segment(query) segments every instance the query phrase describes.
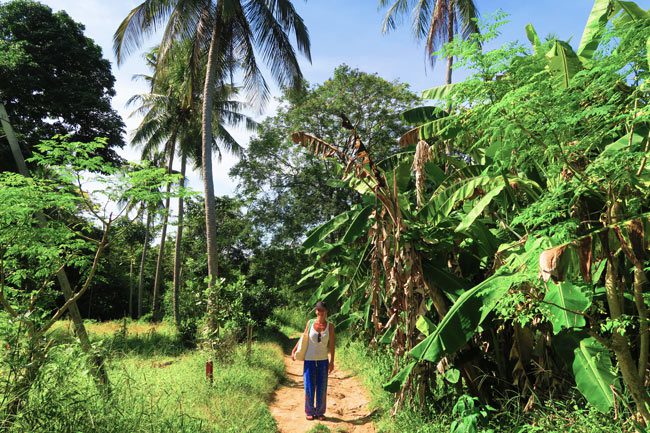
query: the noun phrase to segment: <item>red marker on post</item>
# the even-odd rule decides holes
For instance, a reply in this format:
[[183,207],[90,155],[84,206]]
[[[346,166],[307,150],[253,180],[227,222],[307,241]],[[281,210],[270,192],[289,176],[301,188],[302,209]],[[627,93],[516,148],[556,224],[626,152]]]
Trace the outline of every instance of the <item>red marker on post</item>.
[[205,368],[206,379],[212,384],[213,382],[213,364],[212,360],[208,360],[206,363]]

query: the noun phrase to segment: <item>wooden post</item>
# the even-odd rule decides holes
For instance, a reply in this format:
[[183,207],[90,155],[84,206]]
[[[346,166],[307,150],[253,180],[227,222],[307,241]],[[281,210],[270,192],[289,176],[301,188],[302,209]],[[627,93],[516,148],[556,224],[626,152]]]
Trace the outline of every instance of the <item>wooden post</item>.
[[213,361],[209,359],[206,363],[205,368],[206,379],[212,384],[213,382]]
[[252,350],[252,344],[253,330],[253,326],[251,323],[247,323],[247,358],[249,361],[251,356]]

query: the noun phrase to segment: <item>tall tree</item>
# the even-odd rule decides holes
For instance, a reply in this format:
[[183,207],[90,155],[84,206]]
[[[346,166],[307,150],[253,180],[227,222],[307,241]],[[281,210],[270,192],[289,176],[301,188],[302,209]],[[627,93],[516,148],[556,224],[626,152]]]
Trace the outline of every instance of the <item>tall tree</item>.
[[[174,40],[190,38],[193,42],[192,66],[199,71],[201,55],[207,55],[207,65],[203,81],[202,114],[202,170],[204,184],[209,288],[213,284],[218,272],[217,264],[216,221],[212,163],[213,121],[213,109],[215,101],[215,83],[223,83],[231,79],[238,70],[243,75],[243,86],[252,101],[263,102],[269,97],[269,89],[259,67],[257,52],[261,54],[273,77],[281,87],[300,87],[302,83],[302,73],[289,38],[290,33],[294,33],[297,47],[310,60],[310,41],[305,25],[289,0],[251,0],[244,2],[240,0],[178,0],[172,1],[146,0],[130,12],[114,34],[115,50],[119,63],[128,52],[142,44],[144,35],[152,32],[162,23],[167,22],[161,45],[161,64],[165,63],[169,48]],[[209,316],[208,326],[212,331],[216,329],[216,323]]]
[[[410,13],[413,18],[412,28],[415,38],[419,41],[425,41],[425,54],[433,65],[435,61],[434,53],[440,49],[444,43],[451,42],[456,34],[466,39],[473,33],[478,33],[479,29],[475,19],[480,15],[473,0],[379,0],[379,8],[389,7],[383,23],[382,31],[385,33],[395,29],[405,14]],[[449,56],[447,59],[446,78],[446,84],[452,83],[452,76],[453,56]]]
[[[175,154],[178,149],[185,168],[188,157],[194,161],[196,166],[200,166],[200,144],[201,119],[199,110],[201,95],[196,93],[191,86],[191,70],[188,66],[191,55],[190,45],[186,42],[175,43],[171,50],[170,60],[164,67],[156,71],[158,60],[158,48],[154,50],[146,56],[157,77],[145,77],[152,85],[150,93],[134,96],[129,102],[141,102],[140,107],[134,112],[144,114],[142,121],[136,130],[132,141],[133,145],[142,145],[142,159],[146,158],[154,151],[161,148],[167,163],[167,171],[171,173]],[[250,130],[257,125],[252,119],[239,112],[244,108],[244,104],[235,100],[237,89],[228,85],[220,85],[216,90],[218,97],[213,111],[215,116],[212,147],[220,154],[225,151],[240,157],[243,151],[241,146],[229,132],[226,127],[242,124]],[[154,319],[160,319],[160,289],[163,277],[162,267],[170,207],[169,198],[164,205],[161,237],[154,279],[152,310]],[[175,256],[174,277],[174,300],[177,296],[178,287],[179,257]],[[179,217],[183,207],[183,197],[179,197]],[[179,222],[179,229],[182,224],[182,217]],[[183,179],[186,174],[182,168]],[[181,252],[177,245],[176,251]],[[177,233],[183,234],[180,229]]]
[[[64,12],[53,13],[49,7],[33,1],[17,0],[0,4],[0,100],[7,108],[24,154],[28,155],[35,144],[56,134],[71,134],[75,140],[89,141],[97,137],[108,137],[108,146],[99,153],[113,161],[120,160],[114,149],[123,147],[122,132],[124,125],[119,115],[111,108],[110,101],[114,93],[114,78],[111,73],[110,63],[102,57],[101,48],[84,35],[84,26],[76,22]],[[16,170],[7,142],[4,138],[0,138],[0,170]]]
[[[347,131],[341,127],[339,114],[344,113],[365,137],[369,137],[366,146],[380,160],[398,151],[398,138],[408,130],[400,117],[401,112],[411,107],[417,100],[416,95],[410,91],[407,84],[388,81],[378,76],[342,65],[336,68],[332,77],[321,84],[312,86],[305,92],[286,92],[281,107],[276,115],[262,123],[258,135],[250,141],[246,154],[229,172],[238,179],[238,193],[249,200],[248,213],[255,222],[254,226],[263,233],[261,237],[273,244],[275,251],[272,255],[260,254],[256,256],[278,262],[278,248],[287,248],[286,259],[295,263],[295,250],[309,229],[348,209],[355,198],[355,193],[338,187],[340,176],[334,163],[304,153],[290,143],[289,135],[296,130],[313,130],[329,142],[345,147],[348,139]],[[262,270],[267,267],[259,263]]]

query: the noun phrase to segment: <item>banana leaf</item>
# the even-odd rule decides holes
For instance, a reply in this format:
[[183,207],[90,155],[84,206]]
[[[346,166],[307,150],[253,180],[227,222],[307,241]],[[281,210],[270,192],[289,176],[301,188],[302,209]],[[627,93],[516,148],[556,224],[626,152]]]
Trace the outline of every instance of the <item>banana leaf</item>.
[[447,99],[454,88],[455,84],[448,84],[446,85],[436,86],[436,87],[423,91],[422,95],[422,99],[439,100],[443,101]]
[[612,389],[620,390],[618,378],[614,371],[611,361],[611,355],[605,347],[592,337],[584,333],[575,333],[564,333],[554,338],[553,345],[559,355],[571,369],[575,378],[577,388],[592,406],[602,412],[607,412],[614,406],[614,395]]
[[524,273],[515,273],[510,275],[494,275],[478,285],[462,294],[450,309],[432,333],[409,352],[412,357],[419,361],[426,360],[436,364],[444,355],[454,353],[463,347],[475,333],[480,325],[496,306],[498,301],[510,288],[514,284],[528,278]]
[[505,187],[505,183],[503,183],[498,185],[482,197],[475,205],[470,212],[466,214],[455,230],[455,232],[460,232],[469,228],[473,224],[476,219],[485,209],[492,201],[503,189]]
[[555,334],[559,333],[562,329],[579,328],[584,327],[586,323],[585,318],[580,313],[584,312],[591,304],[591,297],[584,292],[581,287],[572,284],[566,281],[556,284],[549,282],[547,286],[548,288],[544,298],[544,303],[546,303],[550,313],[550,320]]
[[606,25],[609,20],[614,9],[613,4],[610,0],[595,0],[582,36],[577,53],[578,57],[587,61],[591,60],[601,40]]
[[578,57],[569,44],[563,41],[556,40],[551,49],[547,52],[545,56],[552,74],[560,78],[560,82],[564,88],[568,87],[571,79],[576,73],[582,69],[582,65]]
[[526,34],[528,39],[531,43],[533,47],[535,55],[536,54],[538,54],[539,50],[540,49],[542,44],[541,43],[540,39],[535,29],[532,24],[528,23],[525,27]]
[[407,110],[401,113],[401,117],[404,122],[408,124],[418,125],[423,123],[428,122],[439,119],[448,115],[446,112],[438,107],[432,106],[421,106],[423,107],[418,107]]

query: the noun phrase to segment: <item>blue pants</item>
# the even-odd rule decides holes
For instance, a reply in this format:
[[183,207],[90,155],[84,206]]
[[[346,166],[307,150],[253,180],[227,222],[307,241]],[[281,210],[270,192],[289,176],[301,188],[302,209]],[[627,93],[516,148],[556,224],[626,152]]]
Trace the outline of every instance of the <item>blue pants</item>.
[[[328,360],[321,360],[317,361],[305,360],[303,374],[305,394],[305,409],[306,415],[317,416],[324,416],[326,409],[326,399],[328,375]],[[316,401],[314,406],[314,397]]]

